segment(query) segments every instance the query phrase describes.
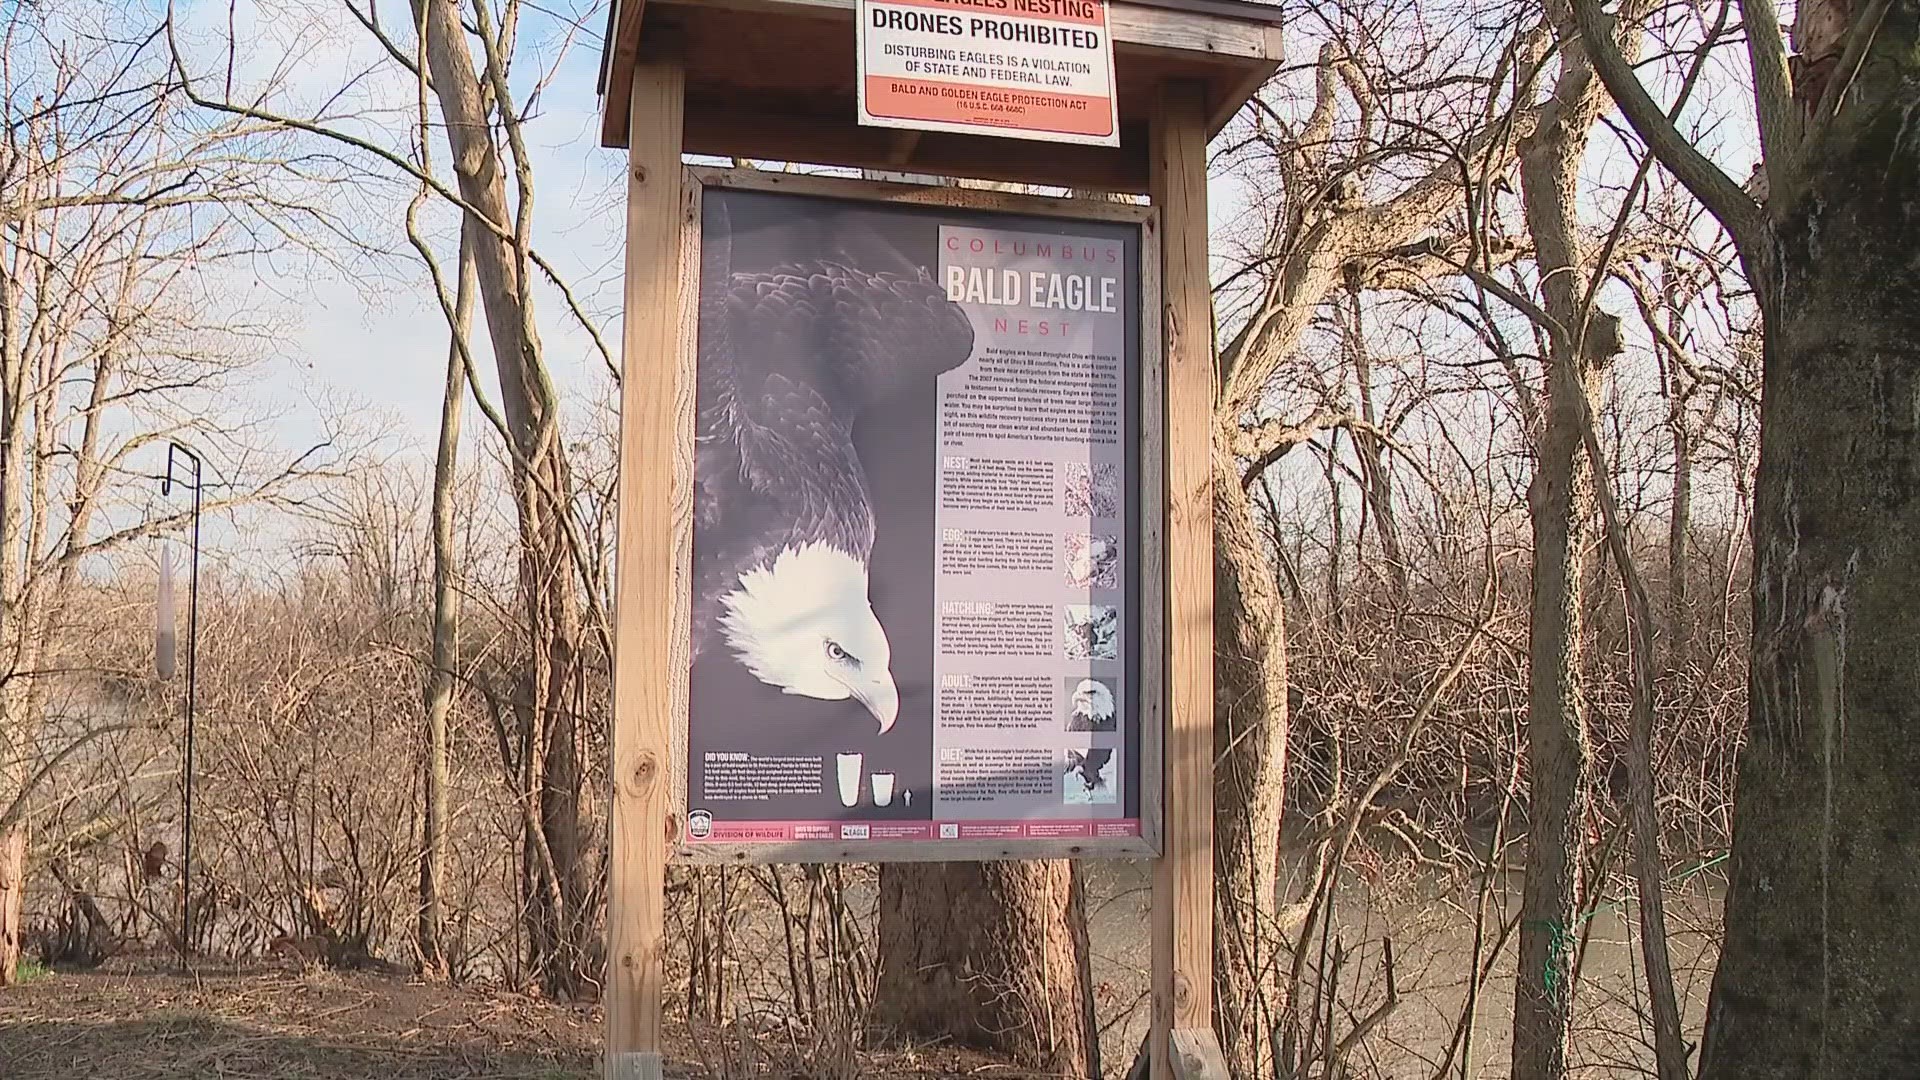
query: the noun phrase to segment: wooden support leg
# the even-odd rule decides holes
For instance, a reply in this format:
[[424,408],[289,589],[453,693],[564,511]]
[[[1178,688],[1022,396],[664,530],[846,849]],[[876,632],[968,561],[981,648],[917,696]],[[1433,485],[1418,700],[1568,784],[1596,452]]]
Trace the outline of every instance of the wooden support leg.
[[1153,986],[1151,1053],[1153,1080],[1226,1080],[1225,1066],[1212,1021],[1213,839],[1213,555],[1211,445],[1215,383],[1208,256],[1205,95],[1198,84],[1172,83],[1163,86],[1152,117],[1151,194],[1161,213],[1167,420],[1168,729],[1164,746],[1166,809],[1163,853],[1154,875],[1152,934]]
[[684,699],[685,672],[673,666],[686,650],[676,639],[674,562],[678,540],[675,472],[680,455],[678,401],[691,392],[681,371],[681,281],[683,218],[681,151],[684,110],[682,65],[675,59],[642,59],[633,75],[628,185],[613,686],[613,781],[606,996],[606,1080],[659,1080],[663,1073],[661,1030],[663,987],[664,886],[671,818],[672,727],[675,701]]

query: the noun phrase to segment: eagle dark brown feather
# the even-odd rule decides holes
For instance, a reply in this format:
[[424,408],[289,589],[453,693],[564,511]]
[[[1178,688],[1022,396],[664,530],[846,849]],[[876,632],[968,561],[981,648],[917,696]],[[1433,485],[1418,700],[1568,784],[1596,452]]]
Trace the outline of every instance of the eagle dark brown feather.
[[862,413],[965,362],[973,347],[973,326],[924,271],[914,276],[866,272],[840,263],[818,262],[723,276],[709,265],[699,321],[693,626],[695,657],[718,617],[719,598],[736,587],[741,574],[767,563],[784,548],[819,541],[866,561],[874,541],[867,480],[852,445],[853,425]]

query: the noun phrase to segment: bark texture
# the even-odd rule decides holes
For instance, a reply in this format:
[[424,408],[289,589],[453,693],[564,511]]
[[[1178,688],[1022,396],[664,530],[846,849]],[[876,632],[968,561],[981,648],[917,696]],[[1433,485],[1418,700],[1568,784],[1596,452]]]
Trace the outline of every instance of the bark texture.
[[1276,954],[1281,943],[1273,921],[1277,887],[1279,834],[1286,763],[1288,716],[1285,624],[1274,572],[1254,525],[1248,498],[1231,447],[1229,430],[1217,433],[1213,451],[1215,556],[1215,829],[1216,913],[1214,950],[1216,1031],[1234,1077],[1270,1076],[1272,1035],[1278,1030],[1281,1004],[1275,991]]
[[1088,1025],[1085,920],[1068,861],[976,863],[892,864],[882,867],[879,936],[879,976],[874,995],[874,1020],[879,1028],[999,1050],[1013,1056],[1022,1066],[1068,1077],[1087,1077],[1095,1046]]
[[1591,759],[1581,685],[1582,584],[1592,502],[1591,477],[1585,465],[1582,430],[1594,393],[1595,367],[1584,345],[1586,277],[1577,216],[1580,164],[1605,97],[1564,5],[1548,4],[1563,41],[1561,67],[1550,99],[1520,150],[1521,195],[1525,218],[1534,245],[1544,313],[1557,327],[1546,363],[1546,400],[1528,495],[1533,544],[1530,605],[1529,698],[1526,727],[1528,826],[1516,978],[1511,1070],[1513,1080],[1561,1080],[1566,1076],[1573,1008],[1574,940],[1585,839],[1586,775]]
[[14,985],[17,979],[23,944],[23,921],[28,830],[22,822],[0,832],[0,988]]
[[1529,773],[1528,826],[1517,973],[1512,1068],[1514,1080],[1557,1080],[1565,1076],[1572,1009],[1573,935],[1578,902],[1584,780],[1590,757],[1580,690],[1581,580],[1590,495],[1580,460],[1577,404],[1567,396],[1584,392],[1584,379],[1575,370],[1549,373],[1552,392],[1529,491],[1533,541],[1529,693],[1525,756]]
[[1804,188],[1775,214],[1773,259],[1748,260],[1767,309],[1763,424],[1755,510],[1754,637],[1747,741],[1740,759],[1724,946],[1710,1001],[1700,1080],[1879,1080],[1920,1075],[1920,983],[1912,969],[1920,940],[1920,609],[1914,601],[1920,556],[1920,120],[1920,3],[1891,2],[1833,125],[1802,159]]
[[[523,881],[531,916],[527,929],[535,975],[546,990],[566,997],[580,992],[599,979],[589,941],[594,925],[580,814],[583,778],[579,750],[581,716],[574,706],[579,684],[581,617],[566,517],[571,480],[558,430],[558,402],[544,364],[529,291],[532,179],[518,135],[485,6],[474,8],[477,36],[489,51],[484,85],[475,67],[455,0],[413,0],[426,34],[428,64],[443,115],[461,195],[487,222],[469,220],[466,231],[496,366],[513,459],[511,471],[519,531],[519,590],[529,638],[527,663],[514,692],[524,805]],[[517,206],[509,205],[503,158],[492,137],[495,116],[502,116],[515,161]]]
[[470,241],[462,240],[454,315],[445,380],[439,436],[434,467],[431,521],[433,604],[429,668],[423,695],[426,751],[423,835],[424,847],[420,868],[418,942],[422,975],[445,980],[450,974],[444,939],[444,898],[450,805],[449,716],[453,705],[459,607],[453,535],[454,490],[458,474],[457,461],[466,382],[465,377],[465,341],[472,305]]

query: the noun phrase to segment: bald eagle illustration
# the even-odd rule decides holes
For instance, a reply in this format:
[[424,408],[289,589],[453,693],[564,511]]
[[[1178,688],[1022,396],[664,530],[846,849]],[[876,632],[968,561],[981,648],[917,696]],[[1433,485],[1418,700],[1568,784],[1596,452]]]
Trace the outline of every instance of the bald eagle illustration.
[[912,274],[870,272],[842,262],[822,261],[747,273],[731,273],[723,209],[715,204],[721,228],[707,230],[698,339],[693,636],[693,657],[721,648],[758,680],[795,696],[861,703],[886,733],[896,721],[901,696],[892,675],[890,641],[869,600],[869,564],[876,534],[868,483],[852,439],[855,421],[910,386],[921,385],[968,360],[973,344],[973,326],[921,267]]

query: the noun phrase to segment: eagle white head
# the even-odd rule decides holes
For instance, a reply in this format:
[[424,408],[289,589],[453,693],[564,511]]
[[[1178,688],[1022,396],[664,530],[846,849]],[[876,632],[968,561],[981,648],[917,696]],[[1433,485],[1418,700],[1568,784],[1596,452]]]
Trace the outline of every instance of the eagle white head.
[[755,677],[790,694],[825,700],[857,699],[879,722],[881,733],[891,729],[897,717],[900,696],[891,674],[889,642],[869,603],[867,566],[849,554],[827,544],[813,543],[785,549],[769,562],[741,575],[739,587],[722,598],[721,626],[731,651]]
[[1073,692],[1072,701],[1075,713],[1085,715],[1096,720],[1104,721],[1114,715],[1115,710],[1112,692],[1104,683],[1093,679],[1081,680]]

